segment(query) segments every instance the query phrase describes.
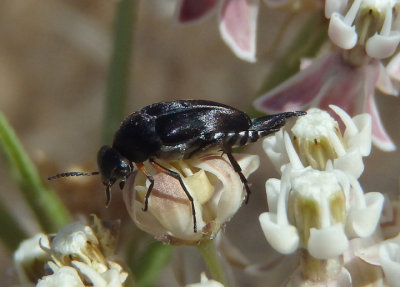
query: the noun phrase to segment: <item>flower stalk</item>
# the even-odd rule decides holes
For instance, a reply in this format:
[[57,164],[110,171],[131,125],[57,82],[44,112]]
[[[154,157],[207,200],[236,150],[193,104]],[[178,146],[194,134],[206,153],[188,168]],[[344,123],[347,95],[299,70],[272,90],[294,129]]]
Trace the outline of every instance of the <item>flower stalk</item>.
[[195,245],[202,256],[214,280],[221,282],[225,287],[228,287],[228,282],[225,276],[221,263],[219,259],[218,252],[216,248],[214,240],[205,240],[200,243],[201,244]]

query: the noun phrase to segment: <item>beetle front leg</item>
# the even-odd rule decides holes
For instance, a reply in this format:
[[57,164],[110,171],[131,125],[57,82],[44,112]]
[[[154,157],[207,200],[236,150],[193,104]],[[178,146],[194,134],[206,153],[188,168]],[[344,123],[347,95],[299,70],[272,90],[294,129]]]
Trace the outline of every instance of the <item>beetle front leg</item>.
[[149,159],[150,163],[154,166],[154,168],[178,180],[186,195],[191,203],[192,212],[193,218],[193,225],[194,233],[197,233],[197,224],[196,215],[193,197],[191,195],[187,189],[180,175],[180,174],[165,167],[161,165],[152,159]]
[[245,176],[243,175],[242,170],[240,166],[233,156],[232,153],[231,148],[225,147],[224,146],[223,151],[226,155],[227,154],[229,160],[231,164],[235,171],[236,172],[237,172],[241,180],[245,187],[246,193],[245,201],[246,205],[248,203],[251,192],[251,191],[248,185],[248,182]]
[[146,193],[145,197],[145,201],[143,211],[147,211],[148,209],[148,203],[149,197],[153,188],[154,184],[154,179],[150,173],[148,173],[148,172],[143,164],[144,163],[135,163],[138,169],[143,173],[144,173],[150,182],[150,185]]

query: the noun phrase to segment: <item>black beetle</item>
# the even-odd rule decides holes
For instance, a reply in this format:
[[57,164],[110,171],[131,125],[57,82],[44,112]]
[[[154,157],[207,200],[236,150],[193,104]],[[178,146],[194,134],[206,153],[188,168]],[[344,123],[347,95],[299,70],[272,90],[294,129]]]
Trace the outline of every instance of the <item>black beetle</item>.
[[246,113],[226,105],[206,100],[179,100],[175,101],[156,103],[145,107],[127,117],[115,134],[112,146],[104,146],[99,150],[97,158],[99,170],[91,173],[79,172],[70,172],[58,174],[49,178],[49,180],[61,177],[101,174],[103,184],[106,186],[106,194],[107,206],[110,202],[110,188],[117,180],[122,190],[126,179],[132,172],[134,163],[140,171],[144,173],[151,182],[145,196],[144,211],[148,210],[148,201],[154,184],[154,180],[150,173],[144,168],[143,162],[147,160],[158,170],[178,179],[191,204],[194,223],[194,232],[197,232],[196,215],[193,199],[185,186],[179,173],[168,169],[157,163],[155,159],[162,159],[168,161],[189,158],[214,148],[220,150],[227,155],[231,164],[245,186],[247,203],[250,193],[249,187],[239,165],[232,155],[232,148],[246,145],[279,130],[285,123],[286,119],[303,115],[306,112],[288,112],[251,119]]

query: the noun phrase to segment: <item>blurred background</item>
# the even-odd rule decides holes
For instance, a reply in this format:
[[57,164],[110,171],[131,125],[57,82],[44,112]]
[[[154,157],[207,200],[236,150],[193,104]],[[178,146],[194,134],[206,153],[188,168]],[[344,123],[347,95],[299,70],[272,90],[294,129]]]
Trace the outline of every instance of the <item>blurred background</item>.
[[[96,169],[96,154],[101,144],[101,128],[104,117],[105,97],[113,37],[112,33],[116,2],[111,0],[58,0],[25,1],[3,0],[0,4],[0,109],[14,128],[28,153],[37,166],[44,180],[50,175],[79,168],[91,171]],[[211,15],[203,21],[190,25],[177,25],[173,20],[176,2],[172,0],[148,0],[136,2],[134,41],[132,53],[128,103],[125,108],[126,115],[154,102],[178,99],[208,99],[228,104],[245,111],[250,111],[252,103],[273,62],[283,50],[270,49],[285,21],[291,15],[285,12],[271,11],[264,5],[260,5],[258,24],[258,63],[251,64],[236,58],[220,37],[216,15]],[[267,209],[264,184],[267,178],[279,176],[262,151],[260,141],[245,152],[260,154],[262,166],[250,179],[253,193],[249,204],[243,207],[227,226],[225,231],[233,243],[239,247],[253,263],[264,261],[276,255],[268,245],[259,227],[258,215]],[[106,210],[104,193],[97,177],[56,181],[51,184],[77,216],[95,212],[105,218],[113,219],[122,218],[123,222],[122,235],[137,232],[124,209],[119,190],[114,191],[111,207]],[[399,152],[385,153],[373,148],[372,155],[365,160],[366,170],[360,181],[365,191],[378,191],[397,196],[400,163]],[[0,158],[0,198],[31,236],[39,231],[39,226],[35,221]],[[386,128],[396,144],[400,144],[399,125],[400,121],[399,102],[397,98],[378,95],[376,99]],[[0,244],[0,279],[3,286],[10,286],[13,282],[12,255]],[[291,22],[280,47],[285,46],[296,31],[296,25],[306,17],[305,12]],[[167,268],[157,286],[174,286],[173,272]],[[266,280],[272,287],[280,281],[276,274],[254,280],[254,286],[265,284]],[[244,275],[238,280],[245,286],[248,279]]]

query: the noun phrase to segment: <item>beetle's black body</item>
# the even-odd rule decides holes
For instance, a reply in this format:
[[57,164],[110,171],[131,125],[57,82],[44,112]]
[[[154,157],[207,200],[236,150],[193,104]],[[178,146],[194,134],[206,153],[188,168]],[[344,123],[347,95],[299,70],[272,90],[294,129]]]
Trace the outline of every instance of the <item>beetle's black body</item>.
[[192,197],[186,188],[179,174],[164,167],[157,163],[156,159],[171,160],[177,160],[194,156],[213,149],[218,149],[227,154],[229,160],[245,186],[248,200],[250,190],[238,164],[231,153],[233,147],[240,146],[256,141],[260,138],[277,131],[284,125],[286,119],[303,115],[305,112],[291,112],[251,119],[245,113],[226,105],[214,102],[202,100],[180,100],[176,101],[156,103],[145,107],[139,111],[128,116],[123,122],[115,134],[112,146],[103,146],[98,153],[98,160],[99,170],[107,192],[107,203],[110,199],[110,187],[119,179],[121,189],[126,179],[132,172],[134,163],[147,176],[151,183],[145,197],[145,211],[148,207],[148,199],[155,181],[144,167],[142,163],[148,159],[157,169],[170,175],[179,180],[183,189],[191,202],[194,219],[194,229],[196,233],[196,222],[195,211]]
[[141,110],[128,116],[122,123],[114,138],[113,147],[124,157],[134,162],[142,162],[150,158],[158,158],[168,160],[175,160],[190,157],[195,154],[209,149],[213,147],[229,147],[244,145],[250,141],[254,142],[260,137],[276,131],[281,127],[287,117],[291,117],[295,113],[288,113],[282,114],[278,117],[274,116],[263,117],[262,125],[257,124],[261,121],[252,121],[247,114],[225,105],[208,101],[194,100],[192,101],[176,101],[164,103],[158,103],[145,107]]

